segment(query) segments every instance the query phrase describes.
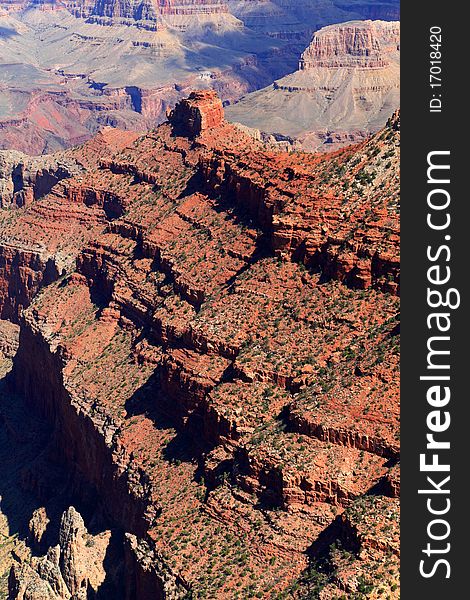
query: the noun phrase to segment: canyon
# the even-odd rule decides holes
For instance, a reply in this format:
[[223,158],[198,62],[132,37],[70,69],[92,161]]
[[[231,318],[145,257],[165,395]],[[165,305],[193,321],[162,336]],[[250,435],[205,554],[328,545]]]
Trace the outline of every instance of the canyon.
[[214,91],[196,90],[169,111],[166,121],[144,135],[107,127],[85,144],[39,159],[4,151],[1,162],[0,261],[0,350],[4,359],[0,435],[12,445],[22,436],[20,409],[43,431],[41,466],[28,466],[37,454],[33,448],[10,490],[33,498],[19,517],[3,494],[0,507],[10,525],[6,558],[0,564],[7,575],[10,600],[53,600],[121,597],[126,600],[194,598],[320,598],[399,598],[399,112],[392,113],[383,129],[355,145],[326,154],[273,151],[226,121],[222,101]]
[[311,43],[302,54],[297,71],[278,80],[266,88],[247,95],[228,109],[228,118],[245,126],[272,135],[280,141],[289,141],[292,147],[299,147],[310,151],[317,150],[331,151],[339,147],[363,140],[383,127],[390,114],[399,107],[400,90],[399,50],[400,46],[399,22],[369,21],[350,22],[325,27],[316,32]]
[[[368,17],[390,19],[398,19],[398,1],[373,3],[353,1],[342,3],[331,0],[310,0],[301,3],[291,0],[193,0],[124,2],[57,0],[0,1],[0,148],[17,150],[32,155],[53,153],[82,143],[106,126],[143,132],[164,121],[167,109],[195,89],[214,88],[227,106],[295,71],[301,53],[311,41],[313,33],[325,25]],[[265,124],[261,121],[253,127],[262,130]]]

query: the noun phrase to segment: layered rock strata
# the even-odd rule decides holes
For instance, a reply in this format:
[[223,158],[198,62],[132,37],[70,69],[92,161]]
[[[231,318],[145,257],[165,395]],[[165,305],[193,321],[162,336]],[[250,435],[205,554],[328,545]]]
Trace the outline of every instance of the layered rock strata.
[[341,68],[382,69],[389,65],[391,59],[389,55],[397,51],[400,45],[399,26],[398,22],[367,21],[348,23],[326,27],[315,34],[310,45],[302,54],[299,66],[301,70],[306,71],[322,68]]
[[274,82],[271,86],[248,95],[228,109],[229,120],[269,134],[290,138],[309,150],[319,149],[329,151],[364,139],[381,128],[394,110],[399,107],[399,23],[380,21],[354,21],[325,27],[316,32],[311,43],[302,54],[297,71]]
[[173,127],[174,132],[178,135],[194,138],[198,136],[204,131],[213,128],[219,127],[223,124],[224,114],[222,103],[214,91],[203,91],[199,92],[193,92],[188,99],[185,99],[178,104],[175,109],[169,112],[168,118]]
[[[63,276],[43,288],[20,315],[21,331],[13,376],[16,388],[54,425],[54,436],[68,469],[97,490],[113,526],[126,533],[125,596],[129,599],[201,597],[240,598],[309,593],[317,559],[333,551],[334,541],[351,539],[354,507],[377,527],[354,525],[346,578],[326,573],[321,592],[340,594],[365,578],[376,563],[385,567],[388,577],[370,583],[374,594],[381,586],[393,599],[397,592],[396,517],[398,442],[398,184],[399,118],[396,114],[384,130],[362,144],[327,156],[269,152],[222,119],[218,98],[197,93],[176,107],[169,123],[90,162],[87,173],[57,183],[48,196],[32,205],[74,207],[100,220],[84,240],[61,232],[75,262],[68,263]],[[55,236],[45,230],[42,243],[54,254]],[[24,220],[31,207],[14,211]]]
[[16,152],[4,151],[0,158],[0,200],[4,209],[0,213],[0,317],[16,322],[22,309],[28,306],[32,298],[43,286],[55,280],[74,265],[76,253],[83,241],[93,238],[107,223],[107,213],[119,212],[119,196],[108,191],[91,190],[83,185],[83,174],[92,166],[96,167],[101,157],[117,149],[136,138],[136,134],[119,132],[106,128],[100,135],[80,148],[51,157],[31,158]]
[[288,72],[295,60],[295,54],[287,43],[263,37],[244,27],[242,22],[231,14],[226,3],[220,0],[181,0],[177,2],[72,2],[50,3],[51,10],[45,10],[45,4],[30,2],[8,4],[3,24],[6,35],[2,37],[0,65],[0,148],[17,150],[32,154],[47,154],[83,143],[103,127],[110,126],[137,131],[146,131],[165,119],[166,110],[195,89],[217,88],[225,101],[230,102]]

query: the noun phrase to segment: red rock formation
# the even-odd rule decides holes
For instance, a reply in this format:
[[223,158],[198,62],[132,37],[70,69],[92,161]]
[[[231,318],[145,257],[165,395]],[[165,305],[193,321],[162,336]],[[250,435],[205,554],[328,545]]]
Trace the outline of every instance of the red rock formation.
[[[22,314],[20,342],[13,374],[15,385],[54,426],[54,441],[70,474],[96,489],[113,524],[127,534],[125,588],[128,600],[213,594],[221,598],[262,596],[273,599],[308,569],[310,547],[333,526],[333,540],[352,536],[349,517],[338,517],[367,499],[370,489],[379,494],[384,507],[397,492],[398,420],[396,340],[398,253],[397,185],[398,135],[396,121],[363,144],[327,157],[269,152],[223,120],[220,102],[212,95],[194,94],[171,114],[171,123],[106,153],[99,142],[92,142],[87,172],[57,183],[47,197],[18,212],[20,224],[35,209],[62,206],[96,219],[89,237],[77,241],[74,227],[60,229],[61,243],[76,260],[67,263],[65,277],[46,286]],[[356,544],[368,549],[367,564],[380,564],[392,543],[382,532],[381,508],[363,509],[377,525],[378,535],[356,534]],[[53,257],[57,255],[56,233],[43,226],[40,239]],[[333,576],[324,585],[337,590]],[[358,573],[362,558],[351,562]],[[31,219],[30,234],[39,235]]]
[[[280,256],[296,256],[307,266],[320,269],[326,279],[338,279],[358,288],[381,287],[394,293],[398,291],[398,223],[394,215],[398,194],[398,177],[392,182],[386,170],[396,163],[398,148],[387,146],[391,140],[393,127],[389,124],[389,133],[383,133],[359,147],[338,154],[326,159],[316,158],[308,160],[276,153],[266,154],[255,152],[236,158],[219,153],[201,160],[201,168],[211,188],[232,196],[237,204],[250,213],[269,236],[272,249]],[[363,202],[356,203],[352,198],[358,193],[376,204],[373,215]],[[380,182],[387,180],[386,195]],[[389,165],[383,163],[384,157],[392,159]]]
[[43,285],[50,283],[60,275],[52,258],[42,258],[40,253],[31,252],[27,249],[23,250],[14,245],[10,246],[5,244],[0,247],[0,318],[16,321],[18,314],[29,305],[31,300]]
[[188,98],[183,100],[177,104],[174,110],[170,111],[168,118],[173,127],[175,134],[183,136],[196,137],[208,130],[219,127],[223,124],[224,116],[222,102],[215,92],[207,90],[208,91],[194,92]]
[[[84,188],[80,175],[89,167],[96,166],[101,157],[135,139],[136,134],[105,130],[97,138],[85,145],[67,153],[59,153],[52,158],[48,157],[34,159],[15,152],[3,154],[0,170],[0,198],[2,205],[7,208],[1,212],[0,257],[0,318],[16,321],[23,308],[27,307],[42,286],[50,283],[59,277],[73,262],[79,247],[87,239],[92,239],[98,230],[104,227],[107,214],[110,218],[122,213],[123,208],[121,198],[112,192],[101,192]],[[10,210],[11,205],[24,208],[24,210]]]

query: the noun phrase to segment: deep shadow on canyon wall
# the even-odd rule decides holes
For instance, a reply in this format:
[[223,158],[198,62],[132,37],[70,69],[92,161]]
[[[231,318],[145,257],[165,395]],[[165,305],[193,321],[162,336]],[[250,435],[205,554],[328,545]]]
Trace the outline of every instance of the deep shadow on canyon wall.
[[[14,569],[21,570],[23,564],[27,570],[30,560],[36,560],[51,548],[56,548],[60,540],[60,526],[63,515],[72,505],[76,506],[87,522],[90,539],[94,536],[101,536],[111,525],[105,516],[95,490],[80,477],[76,477],[59,458],[54,446],[54,431],[50,423],[27,404],[24,397],[12,390],[11,366],[18,342],[18,328],[5,321],[0,321],[0,535],[1,539],[0,562],[0,598],[13,597],[14,587],[7,590],[13,580],[12,573]],[[117,529],[104,535],[110,535],[103,562],[105,572],[100,585],[93,596],[95,600],[110,598],[122,600],[121,585],[117,585],[122,575],[124,561],[122,535]],[[29,581],[29,595],[34,589],[34,581]]]
[[[9,492],[16,497],[26,495],[30,501],[25,514],[19,515],[14,507],[19,505],[17,500],[3,496],[2,506],[11,507],[8,517],[21,537],[28,538],[28,522],[36,508],[46,505],[57,516],[70,505],[77,506],[87,522],[99,530],[108,525],[113,531],[113,541],[108,550],[108,572],[113,574],[111,581],[106,580],[93,598],[102,599],[112,597],[119,600],[116,589],[127,600],[155,600],[171,597],[166,593],[157,569],[158,560],[149,544],[142,541],[156,511],[149,497],[144,474],[133,471],[128,458],[114,441],[112,425],[98,415],[89,415],[80,404],[65,388],[62,377],[62,364],[60,351],[53,354],[44,339],[22,322],[19,346],[12,371],[0,385],[8,396],[24,399],[26,409],[42,426],[42,437],[37,437],[33,452],[34,462],[23,469],[22,476],[15,486],[9,486]],[[57,532],[49,535],[48,542],[53,546],[57,541]],[[141,560],[145,554],[153,559],[150,566]]]

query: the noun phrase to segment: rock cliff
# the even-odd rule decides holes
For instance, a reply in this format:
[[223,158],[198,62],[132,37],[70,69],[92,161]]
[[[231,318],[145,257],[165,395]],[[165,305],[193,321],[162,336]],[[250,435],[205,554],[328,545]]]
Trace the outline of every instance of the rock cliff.
[[334,69],[343,67],[365,69],[380,69],[388,66],[391,60],[395,58],[400,45],[399,26],[397,22],[368,21],[349,23],[327,27],[316,33],[311,43],[302,55],[300,62],[300,69],[308,71],[320,68],[329,68]]
[[[197,596],[222,598],[277,597],[282,594],[308,598],[314,581],[319,581],[318,563],[326,556],[337,568],[321,575],[324,598],[355,591],[364,579],[375,594],[380,586],[392,598],[397,597],[398,390],[398,189],[399,115],[395,115],[382,131],[359,145],[326,156],[272,152],[225,121],[215,95],[195,93],[176,107],[168,122],[142,137],[99,139],[73,151],[75,161],[88,161],[86,171],[57,182],[46,196],[30,206],[2,211],[15,217],[10,236],[27,225],[29,237],[36,237],[33,208],[53,215],[59,203],[65,217],[58,236],[44,216],[40,242],[55,261],[58,244],[73,260],[65,261],[62,272],[33,290],[19,315],[20,337],[11,382],[52,426],[57,458],[75,480],[83,482],[98,495],[107,519],[123,537],[125,564],[121,589],[128,600]],[[71,508],[63,518],[59,546],[32,564],[12,567],[10,597],[20,599],[24,577],[43,583],[54,570],[55,592],[66,596],[94,585],[86,557],[109,570],[98,554],[89,554],[82,522]],[[88,232],[81,238],[76,235],[76,214]],[[32,522],[36,538],[41,530],[39,514]],[[368,581],[376,566],[381,580]],[[335,552],[342,540],[348,555]]]
[[214,88],[220,92],[224,101],[232,102],[243,94],[263,86],[290,70],[295,55],[287,44],[259,36],[230,13],[225,2],[218,0],[180,0],[176,2],[111,2],[99,0],[91,2],[64,2],[53,4],[46,12],[44,4],[27,2],[10,4],[2,23],[7,34],[1,38],[0,68],[3,82],[0,86],[0,148],[17,150],[32,154],[46,154],[83,143],[105,125],[141,132],[165,120],[166,110],[195,89]]
[[314,31],[326,25],[348,21],[352,19],[372,19],[399,20],[399,2],[395,0],[388,2],[353,0],[349,2],[338,0],[304,0],[300,2],[293,0],[226,0],[232,12],[249,27],[275,38],[285,39],[302,43],[308,43]]
[[7,151],[0,153],[0,201],[3,209],[0,213],[0,318],[16,321],[22,309],[29,305],[30,301],[43,285],[51,283],[73,264],[80,244],[92,237],[105,226],[107,213],[119,210],[117,195],[90,189],[83,185],[82,178],[87,169],[98,164],[100,157],[119,148],[135,138],[137,134],[118,132],[106,129],[93,140],[76,150],[57,154],[52,157],[31,158],[16,152]]
[[362,140],[383,127],[391,112],[399,107],[399,23],[380,21],[354,21],[323,28],[316,32],[310,44],[302,54],[297,71],[275,82],[271,86],[248,95],[228,109],[228,119],[267,133],[284,135],[298,141],[307,150],[319,149],[327,151]]
[[67,160],[66,156],[62,161],[60,155],[54,158],[46,157],[40,157],[34,158],[15,151],[0,151],[0,208],[12,205],[19,207],[30,205],[35,201],[48,194],[59,181],[66,178],[79,171],[79,166],[73,159]]

